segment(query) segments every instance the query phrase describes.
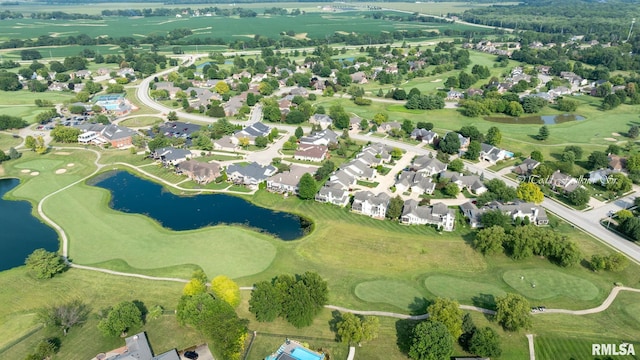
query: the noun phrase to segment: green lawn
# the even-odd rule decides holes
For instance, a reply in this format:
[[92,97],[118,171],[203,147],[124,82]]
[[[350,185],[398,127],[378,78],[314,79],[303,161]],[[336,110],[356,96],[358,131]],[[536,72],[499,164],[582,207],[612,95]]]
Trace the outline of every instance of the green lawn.
[[127,127],[143,127],[155,125],[163,122],[163,118],[152,116],[146,116],[142,117],[133,117],[122,121],[118,124]]
[[355,295],[364,301],[372,303],[383,303],[395,306],[406,311],[419,308],[424,308],[424,296],[419,290],[412,286],[398,281],[381,280],[360,283],[355,288]]
[[506,294],[505,290],[499,286],[493,284],[463,279],[451,276],[443,275],[433,275],[425,278],[424,285],[429,292],[439,297],[455,299],[465,304],[471,304],[482,307],[491,308],[495,308],[495,298]]
[[12,135],[11,135],[4,133],[0,133],[0,150],[4,151],[7,155],[10,148],[13,147],[17,146],[22,142],[22,138],[17,138]]
[[504,273],[503,278],[506,283],[517,291],[532,299],[547,299],[555,297],[566,297],[578,300],[591,300],[599,296],[599,290],[595,285],[587,280],[560,272],[548,269],[524,269],[520,270],[510,270]]

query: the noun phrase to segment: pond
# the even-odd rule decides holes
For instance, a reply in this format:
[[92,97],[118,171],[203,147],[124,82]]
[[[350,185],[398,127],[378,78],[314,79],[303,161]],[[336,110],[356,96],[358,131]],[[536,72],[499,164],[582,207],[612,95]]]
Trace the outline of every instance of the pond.
[[58,235],[55,230],[41,222],[32,215],[32,205],[27,201],[11,201],[3,199],[4,195],[20,184],[18,179],[0,179],[0,229],[2,229],[2,235],[0,242],[0,271],[23,265],[26,257],[36,249],[43,248],[49,251],[57,251],[59,246]]
[[586,119],[580,115],[568,114],[561,114],[559,115],[528,116],[520,117],[486,117],[483,119],[493,122],[509,124],[529,124],[550,125],[563,123],[573,121],[580,121]]
[[164,227],[175,231],[190,230],[221,224],[239,224],[258,231],[271,234],[283,240],[294,240],[303,236],[309,230],[311,223],[304,218],[287,213],[275,211],[260,207],[238,197],[221,194],[204,194],[188,196],[181,196],[171,193],[161,185],[141,178],[124,171],[111,171],[95,178],[90,181],[90,185],[101,187],[111,192],[111,200],[109,206],[115,210],[130,213],[143,214],[157,221]]

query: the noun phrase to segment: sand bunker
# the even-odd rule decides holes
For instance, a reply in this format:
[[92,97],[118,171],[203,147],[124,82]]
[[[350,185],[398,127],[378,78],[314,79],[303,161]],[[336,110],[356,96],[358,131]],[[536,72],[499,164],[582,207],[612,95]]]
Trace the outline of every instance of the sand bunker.
[[57,169],[55,172],[55,174],[62,174],[66,172],[68,170],[63,168],[61,169]]
[[20,171],[23,173],[29,173],[32,171],[28,169],[24,169]]
[[431,83],[435,83],[440,82],[443,80],[441,79],[434,79],[436,80],[432,80]]
[[616,132],[612,132],[611,135],[614,136],[620,136],[622,135]]
[[72,163],[69,163],[65,166],[70,167],[72,167],[76,164]]
[[30,173],[31,176],[35,176],[39,175],[39,172],[38,171],[34,171]]
[[612,138],[604,138],[605,141],[616,142],[617,140],[618,139]]
[[70,155],[70,153],[68,152],[56,152],[55,155]]

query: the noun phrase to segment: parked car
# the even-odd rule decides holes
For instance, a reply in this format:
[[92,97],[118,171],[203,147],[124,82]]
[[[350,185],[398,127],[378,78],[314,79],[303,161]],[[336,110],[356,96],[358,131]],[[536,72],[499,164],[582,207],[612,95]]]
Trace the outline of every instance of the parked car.
[[193,351],[187,351],[182,355],[186,358],[192,360],[197,360],[199,356],[197,352]]
[[542,312],[546,310],[546,307],[544,306],[538,306],[537,310]]

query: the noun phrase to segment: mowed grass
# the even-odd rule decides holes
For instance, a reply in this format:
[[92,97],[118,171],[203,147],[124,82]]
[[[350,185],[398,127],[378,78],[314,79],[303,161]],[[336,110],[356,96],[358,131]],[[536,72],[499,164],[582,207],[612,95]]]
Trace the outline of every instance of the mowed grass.
[[398,281],[382,280],[359,283],[355,288],[355,295],[364,301],[372,303],[383,303],[395,306],[405,311],[418,307],[423,307],[424,301],[424,296],[419,290],[412,286]]
[[[176,306],[184,284],[171,282],[152,281],[114,276],[96,272],[72,269],[49,280],[36,280],[29,276],[24,268],[17,268],[0,273],[0,300],[3,305],[0,310],[0,359],[19,359],[30,353],[40,340],[52,336],[59,337],[62,341],[60,352],[54,359],[87,360],[98,354],[124,345],[124,339],[118,337],[112,338],[104,337],[96,327],[98,320],[95,313],[99,310],[123,301],[140,300],[149,308],[158,304],[165,309],[167,314],[172,314]],[[83,301],[89,305],[93,313],[84,325],[72,329],[65,338],[59,330],[37,329],[37,324],[33,320],[38,309],[47,306],[64,303],[76,299]],[[174,315],[164,315],[160,319],[149,321],[141,330],[146,330],[155,352],[163,352],[175,347],[179,349],[206,342],[201,336],[190,328],[185,328],[178,325]]]
[[22,142],[22,138],[17,138],[11,135],[4,133],[0,133],[0,150],[6,151],[4,152],[8,154],[8,150],[12,147],[16,147],[17,146]]
[[424,281],[424,285],[429,292],[439,297],[455,299],[464,304],[471,304],[488,308],[495,308],[495,298],[506,295],[505,290],[500,287],[493,284],[476,281],[467,280],[451,276],[443,275],[434,275],[427,277]]
[[[126,262],[129,266],[140,269],[151,269],[184,264],[193,264],[201,266],[210,277],[222,274],[235,278],[259,273],[268,267],[275,256],[276,248],[271,243],[268,236],[234,226],[220,226],[196,230],[175,232],[163,228],[156,222],[145,216],[121,213],[108,208],[109,191],[83,184],[79,184],[48,199],[44,204],[44,210],[55,221],[65,229],[70,239],[70,256],[79,264],[93,264],[112,259],[120,259]],[[89,218],[82,214],[93,214]]]
[[[534,341],[536,352],[536,359],[547,360],[556,360],[560,358],[588,359],[594,359],[592,352],[592,344],[612,344],[619,345],[622,340],[614,338],[603,338],[595,337],[589,338],[582,337],[562,336],[560,333],[553,336],[535,336]],[[637,356],[626,356],[616,355],[615,359],[637,359]],[[599,354],[604,356],[604,353]]]
[[149,116],[145,116],[141,117],[132,117],[124,120],[119,123],[119,125],[127,127],[145,127],[155,125],[163,122],[163,119],[159,117]]
[[504,273],[503,278],[505,282],[520,293],[532,299],[547,299],[557,297],[565,297],[578,300],[591,300],[597,297],[600,293],[599,289],[592,283],[587,280],[560,272],[548,269],[524,269],[522,270],[510,270]]

